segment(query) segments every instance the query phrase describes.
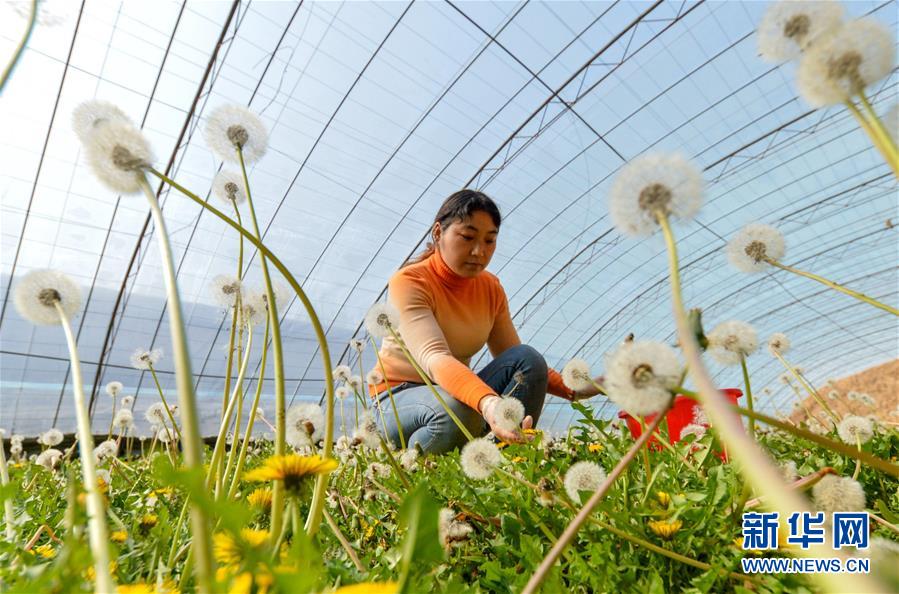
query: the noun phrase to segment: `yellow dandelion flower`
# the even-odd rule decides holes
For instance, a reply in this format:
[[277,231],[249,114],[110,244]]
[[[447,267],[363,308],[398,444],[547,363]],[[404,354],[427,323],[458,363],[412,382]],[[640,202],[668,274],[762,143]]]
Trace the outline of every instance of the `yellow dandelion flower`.
[[671,498],[668,493],[661,491],[656,492],[656,496],[660,504],[667,507],[671,503]]
[[97,477],[97,488],[100,493],[107,496],[109,490],[109,486],[106,482],[102,477]]
[[516,456],[511,459],[512,464],[513,463],[518,463],[526,461],[526,458],[522,456]]
[[116,590],[117,594],[155,594],[155,589],[152,585],[143,583],[135,583],[137,584],[125,585],[119,585]]
[[49,543],[34,547],[33,552],[45,559],[53,559],[56,555],[56,550]]
[[496,448],[498,449],[502,449],[508,447],[509,443],[501,441],[496,444]]
[[263,465],[246,473],[244,479],[255,482],[277,480],[283,481],[286,490],[292,492],[297,491],[305,477],[329,473],[336,469],[338,465],[337,461],[333,459],[325,459],[318,455],[309,456],[289,455],[275,456],[267,459]]
[[394,582],[383,582],[379,583],[373,582],[366,582],[342,587],[333,592],[333,594],[395,594],[398,590],[398,583]]
[[592,453],[596,453],[603,450],[604,449],[602,445],[595,443],[588,445],[588,451]]
[[[274,582],[272,575],[265,569],[261,567],[257,569],[255,574],[250,572],[242,572],[235,575],[232,580],[230,586],[227,590],[228,594],[267,594]],[[231,575],[224,575],[219,581],[226,581]],[[233,574],[233,566],[231,569]]]
[[528,429],[524,429],[523,428],[522,433],[526,435],[537,435],[541,433],[542,433],[542,431],[537,429],[530,428]]
[[267,510],[271,508],[272,500],[272,493],[271,489],[265,488],[257,488],[247,496],[247,501],[251,506]]
[[158,521],[158,516],[155,514],[145,514],[140,521],[140,527],[144,529],[148,529],[152,528],[157,525]]
[[153,490],[153,494],[160,496],[171,497],[174,493],[174,489],[170,485],[166,487],[159,488]]
[[236,539],[231,533],[224,532],[216,533],[213,538],[214,555],[217,561],[225,565],[238,565],[242,562],[246,548],[258,549],[265,545],[270,536],[267,531],[249,528],[245,528],[240,531],[240,540]]
[[117,543],[124,543],[127,539],[127,532],[123,530],[118,531],[114,531],[110,533],[110,541]]
[[[92,565],[86,568],[86,569],[82,574],[86,579],[87,581],[92,582],[94,581],[96,576],[94,567]],[[114,561],[110,561],[108,566],[110,574],[115,574],[117,567],[117,561],[113,560]],[[142,592],[140,589],[138,592]],[[152,592],[152,589],[149,591]],[[136,584],[139,586],[140,584]]]
[[657,520],[655,521],[650,521],[648,525],[653,533],[667,540],[671,539],[682,527],[682,520],[677,520],[670,522],[663,520]]

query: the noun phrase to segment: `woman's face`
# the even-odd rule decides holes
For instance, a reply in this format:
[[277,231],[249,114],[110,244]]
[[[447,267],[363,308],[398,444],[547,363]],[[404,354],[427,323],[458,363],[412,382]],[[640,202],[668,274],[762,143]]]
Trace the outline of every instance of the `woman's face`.
[[495,251],[498,229],[489,214],[484,211],[476,211],[465,220],[454,222],[444,229],[439,223],[435,223],[434,234],[440,253],[447,265],[457,274],[464,277],[474,277],[487,267]]

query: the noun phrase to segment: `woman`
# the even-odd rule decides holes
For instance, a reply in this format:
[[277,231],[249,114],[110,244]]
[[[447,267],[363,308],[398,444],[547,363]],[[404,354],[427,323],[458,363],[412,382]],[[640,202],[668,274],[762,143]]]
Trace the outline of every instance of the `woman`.
[[[501,218],[497,205],[484,193],[465,189],[450,195],[437,212],[431,231],[433,241],[422,255],[396,272],[389,281],[389,300],[399,311],[399,335],[451,409],[475,437],[490,431],[506,442],[524,441],[521,432],[505,430],[495,423],[494,410],[502,395],[519,399],[526,409],[522,429],[530,428],[538,421],[547,392],[573,401],[598,394],[597,390],[575,393],[564,385],[558,372],[548,369],[543,357],[533,348],[522,344],[512,322],[505,293],[497,277],[485,270],[496,248]],[[395,340],[389,337],[382,342],[380,353],[387,379],[381,377],[377,366],[370,375],[382,380],[371,389],[383,409],[387,434],[399,446],[399,432],[386,389],[392,388],[407,447],[418,447],[426,453],[442,453],[464,444],[467,439],[422,380]],[[470,360],[486,343],[494,359],[477,374],[469,368]]]

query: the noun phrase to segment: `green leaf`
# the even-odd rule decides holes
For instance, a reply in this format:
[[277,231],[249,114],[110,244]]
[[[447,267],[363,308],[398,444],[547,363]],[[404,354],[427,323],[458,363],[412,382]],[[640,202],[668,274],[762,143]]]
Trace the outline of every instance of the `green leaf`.
[[408,579],[410,569],[414,561],[416,564],[443,561],[443,552],[440,542],[438,531],[439,506],[429,494],[424,484],[419,484],[404,500],[400,508],[398,517],[400,527],[406,529],[406,536],[402,547],[403,555],[401,565],[400,592],[406,592],[407,586],[411,583]]

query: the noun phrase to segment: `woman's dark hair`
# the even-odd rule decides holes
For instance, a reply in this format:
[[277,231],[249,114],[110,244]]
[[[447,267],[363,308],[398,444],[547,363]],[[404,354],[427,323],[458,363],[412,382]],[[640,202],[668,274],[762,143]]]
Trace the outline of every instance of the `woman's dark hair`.
[[[498,207],[494,201],[483,192],[469,189],[464,189],[451,194],[443,203],[436,214],[434,222],[440,223],[441,228],[445,229],[454,223],[464,221],[478,211],[484,211],[489,215],[498,229],[501,223],[501,215]],[[431,234],[431,241],[427,242],[426,250],[406,262],[403,266],[407,266],[424,260],[431,256],[436,250],[432,223]]]

